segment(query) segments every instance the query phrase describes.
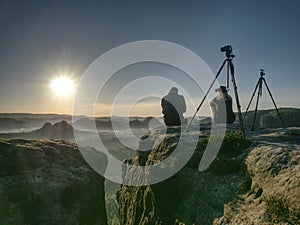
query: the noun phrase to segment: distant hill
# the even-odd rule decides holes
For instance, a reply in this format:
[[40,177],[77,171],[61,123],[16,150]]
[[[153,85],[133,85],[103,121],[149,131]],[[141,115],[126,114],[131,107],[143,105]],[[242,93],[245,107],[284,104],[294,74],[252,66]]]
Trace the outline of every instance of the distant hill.
[[25,133],[26,132],[20,133],[16,133],[0,134],[1,139],[2,138],[11,138],[32,139],[59,139],[70,140],[74,140],[74,138],[73,127],[65,121],[61,121],[56,123],[52,125],[52,124],[48,122],[43,125],[43,127],[34,131]]
[[[97,128],[100,130],[103,129],[112,129],[112,120],[114,124],[115,129],[116,128],[125,129],[128,125],[128,121],[124,120],[121,118],[113,118],[113,120],[110,118],[96,118],[96,120],[92,120],[92,119],[86,117],[82,117],[75,122],[73,123],[73,127],[77,129],[83,129],[89,127],[95,123]],[[138,118],[130,119],[129,124],[130,129],[137,129],[142,128],[147,129],[150,127],[148,126],[153,127],[162,126],[162,125],[159,121],[159,120],[153,117],[149,117],[145,118]]]
[[[43,126],[48,122],[52,124],[58,123],[61,121],[65,121],[70,125],[73,119],[76,121],[71,125],[76,129],[83,130],[87,127],[87,125],[95,122],[98,130],[112,130],[112,117],[98,117],[94,120],[88,117],[82,116],[77,116],[72,118],[72,115],[46,114],[13,113],[0,113],[0,133],[12,133],[11,136],[13,136],[17,133],[28,133],[34,130],[35,131]],[[278,117],[275,109],[270,109],[266,110],[257,110],[256,127],[267,128],[276,128],[283,127]],[[158,118],[150,117],[131,117],[129,123],[130,129],[147,129],[165,125]],[[279,110],[284,122],[287,127],[300,127],[300,108],[280,108]],[[128,128],[128,120],[123,117],[113,117],[115,127],[122,129]],[[254,111],[249,111],[245,119],[244,124],[251,127],[254,115]],[[33,133],[30,134],[34,137],[41,134]],[[57,137],[54,131],[52,136],[55,138]],[[31,135],[25,134],[26,138]],[[67,139],[69,137],[67,133]]]
[[23,120],[24,119],[47,119],[51,120],[54,119],[58,119],[62,120],[62,119],[67,121],[72,119],[72,115],[58,114],[43,114],[25,113],[0,113],[0,118],[10,118]]
[[[255,126],[257,126],[263,128],[278,128],[282,127],[282,125],[277,113],[275,109],[270,109],[266,110],[258,110],[257,113],[256,122]],[[280,114],[286,127],[300,127],[300,109],[296,108],[280,108],[279,111]],[[254,117],[254,111],[249,111],[244,121],[245,126],[246,125],[252,125]]]
[[[44,124],[48,122],[52,124],[62,121],[65,121],[70,124],[76,129],[83,130],[88,127],[90,127],[91,123],[96,123],[97,130],[112,130],[112,119],[114,122],[114,127],[121,129],[128,129],[128,118],[115,116],[113,117],[97,117],[94,119],[89,117],[83,116],[78,116],[55,114],[41,114],[19,113],[0,113],[0,133],[27,133],[41,128]],[[129,117],[129,124],[130,128],[135,129],[145,128],[146,129],[162,125],[157,118],[151,117]]]
[[41,138],[58,139],[66,139],[64,140],[74,139],[73,127],[65,121],[62,121],[51,125],[51,123],[46,123],[42,128],[31,133]]
[[148,117],[142,120],[140,119],[135,119],[131,121],[130,122],[129,124],[131,128],[143,128],[147,129],[152,127],[156,127],[163,126],[163,124],[161,124],[157,118],[152,117]]
[[82,117],[80,118],[72,124],[74,128],[83,128],[88,126],[92,124],[93,122],[92,120],[87,117]]
[[[73,127],[77,129],[84,129],[89,128],[95,125],[96,125],[97,129],[112,129],[112,122],[111,118],[97,118],[94,120],[87,117],[82,117],[73,123]],[[121,128],[126,127],[126,122],[119,119],[115,119],[114,122],[114,126],[119,127]]]
[[39,114],[17,113],[0,113],[0,133],[6,133],[27,132],[38,129],[39,128],[43,126],[46,122],[55,123],[61,121],[66,121],[70,123],[72,120],[72,116],[70,115],[48,114]]
[[0,118],[0,132],[4,131],[8,132],[6,131],[14,131],[22,129],[24,129],[26,126],[25,122],[20,120],[9,118],[3,117],[5,118]]

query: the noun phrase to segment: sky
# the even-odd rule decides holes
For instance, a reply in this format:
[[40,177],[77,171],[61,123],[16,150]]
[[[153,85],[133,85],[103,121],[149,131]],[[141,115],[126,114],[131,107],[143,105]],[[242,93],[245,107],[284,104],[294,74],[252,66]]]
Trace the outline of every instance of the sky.
[[[235,76],[243,112],[247,106],[259,76],[259,69],[265,69],[267,82],[278,107],[300,107],[299,84],[300,22],[299,1],[294,0],[286,1],[262,0],[244,1],[234,0],[220,1],[213,0],[201,1],[81,1],[73,0],[7,1],[1,0],[0,5],[0,26],[1,30],[0,41],[0,113],[11,113],[15,112],[71,114],[76,89],[68,96],[57,96],[50,87],[51,82],[55,77],[63,75],[71,78],[77,88],[85,72],[96,59],[108,51],[126,43],[144,40],[160,40],[175,43],[191,50],[204,60],[214,74],[216,73],[225,57],[219,48],[228,44],[232,45],[234,54]],[[192,81],[181,71],[168,65],[144,63],[130,66],[119,71],[112,77],[103,89],[96,105],[97,116],[106,116],[112,112],[112,104],[122,88],[142,74],[160,76],[171,79],[183,85],[178,92],[190,95],[194,104],[200,101],[206,90],[197,91]],[[167,93],[169,89],[163,90],[158,88],[160,82],[150,84],[158,94],[141,100],[132,107],[131,115],[150,116],[161,116],[160,97]],[[259,109],[275,108],[265,88],[260,102]],[[128,96],[124,94],[117,107],[122,108],[131,103]],[[134,96],[143,96],[143,86],[137,86]],[[199,112],[207,115],[210,111],[207,103]],[[193,114],[195,107],[188,101],[188,115]],[[222,74],[218,80],[219,84],[224,84],[226,75]]]

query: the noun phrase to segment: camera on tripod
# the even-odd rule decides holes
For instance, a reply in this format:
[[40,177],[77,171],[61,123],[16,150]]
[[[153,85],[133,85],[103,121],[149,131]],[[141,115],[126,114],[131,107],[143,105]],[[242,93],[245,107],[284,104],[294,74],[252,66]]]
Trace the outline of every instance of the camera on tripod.
[[236,83],[234,75],[233,57],[235,57],[232,53],[233,49],[232,49],[231,45],[227,45],[220,48],[220,52],[225,52],[227,57],[223,62],[216,75],[199,105],[196,111],[186,127],[184,131],[184,133],[187,131],[196,115],[200,109],[208,95],[214,84],[221,73],[223,68],[227,65],[226,82],[226,86],[228,89],[229,85],[229,76],[231,76],[231,79],[233,87],[236,102],[237,106],[239,119],[240,127],[243,137],[245,137],[245,133],[243,124],[243,120],[241,110],[241,105],[240,105],[238,96]]
[[227,45],[220,48],[221,53],[222,52],[225,52],[227,58],[234,57],[234,55],[232,53],[232,49],[231,45]]
[[265,70],[264,69],[260,69],[260,75],[262,78],[265,74],[264,72]]

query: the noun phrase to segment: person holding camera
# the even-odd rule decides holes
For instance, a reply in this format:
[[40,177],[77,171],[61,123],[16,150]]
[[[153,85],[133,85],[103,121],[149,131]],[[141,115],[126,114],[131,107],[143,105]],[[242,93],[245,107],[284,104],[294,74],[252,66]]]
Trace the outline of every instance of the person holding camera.
[[235,115],[232,108],[232,97],[228,94],[227,89],[225,86],[219,86],[221,87],[215,90],[218,94],[210,103],[210,105],[212,110],[214,121],[217,123],[233,123],[235,120]]

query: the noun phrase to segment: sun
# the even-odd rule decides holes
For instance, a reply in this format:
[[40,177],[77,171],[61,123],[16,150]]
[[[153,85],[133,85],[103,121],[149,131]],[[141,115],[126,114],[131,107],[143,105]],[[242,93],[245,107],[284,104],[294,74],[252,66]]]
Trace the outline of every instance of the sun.
[[57,96],[65,97],[70,95],[74,90],[74,84],[71,78],[67,77],[55,77],[57,78],[53,78],[53,79],[51,82],[50,86],[54,92]]

